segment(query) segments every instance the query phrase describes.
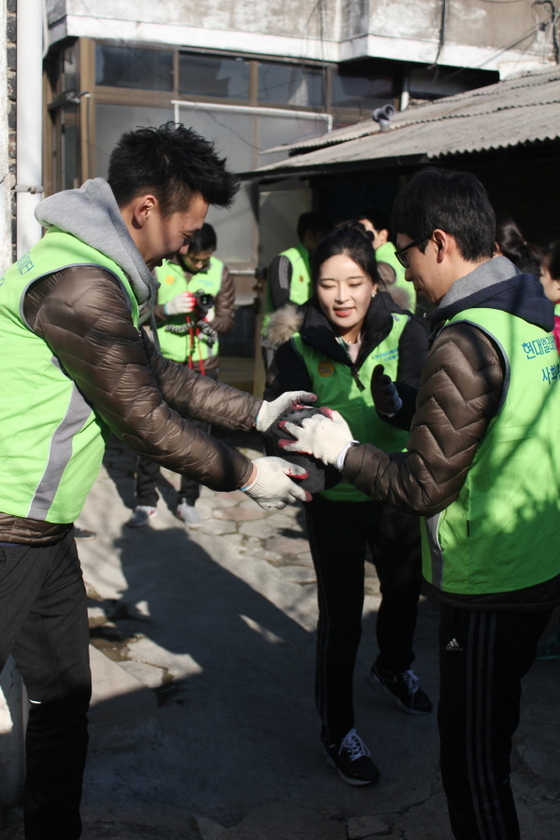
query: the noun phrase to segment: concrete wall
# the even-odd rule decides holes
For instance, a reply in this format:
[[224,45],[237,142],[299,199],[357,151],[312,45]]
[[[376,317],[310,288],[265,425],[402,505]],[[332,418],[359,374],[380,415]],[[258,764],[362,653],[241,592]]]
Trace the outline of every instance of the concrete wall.
[[193,5],[180,0],[114,0],[97,0],[95,5],[96,15],[91,18],[79,0],[48,0],[51,43],[67,35],[173,44],[252,53],[331,60],[337,60],[339,0],[287,0],[268,2],[264,0],[203,0]]
[[[437,59],[439,63],[457,66],[481,66],[496,71],[500,62],[551,53],[550,30],[538,32],[538,21],[548,22],[550,16],[544,7],[531,8],[530,3],[491,4],[478,0],[317,0],[211,0],[200,0],[196,5],[176,0],[96,0],[94,17],[79,0],[48,0],[51,41],[55,41],[67,35],[173,44],[281,56],[335,61],[368,56],[432,63]],[[440,39],[444,9],[445,21],[442,45]]]
[[529,3],[503,4],[489,4],[479,0],[359,0],[358,5],[369,5],[367,27],[359,36],[356,31],[353,40],[341,43],[341,59],[366,55],[421,62],[458,66],[482,66],[486,69],[497,70],[501,62],[542,55],[544,50],[550,55],[550,28],[545,33],[538,30],[539,22],[548,22],[549,14],[545,9],[532,10]]

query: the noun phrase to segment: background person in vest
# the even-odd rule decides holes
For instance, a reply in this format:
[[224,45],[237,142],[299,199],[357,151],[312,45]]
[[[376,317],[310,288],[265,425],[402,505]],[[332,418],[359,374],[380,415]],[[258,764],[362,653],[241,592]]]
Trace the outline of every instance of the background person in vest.
[[[162,355],[217,380],[218,374],[218,336],[230,331],[234,322],[235,294],[233,281],[228,269],[214,254],[218,243],[214,228],[207,222],[191,236],[186,255],[179,252],[173,260],[165,260],[156,270],[156,278],[159,282],[158,301],[153,310]],[[156,488],[160,473],[160,465],[141,456],[137,462],[136,485],[137,507],[127,524],[132,527],[142,527],[157,511],[158,494]],[[175,514],[191,527],[196,527],[202,522],[194,506],[200,494],[200,484],[185,473],[181,477]],[[197,294],[199,290],[212,297],[212,306],[197,304]],[[192,420],[193,424],[207,433],[212,432],[209,423]],[[195,326],[203,320],[203,329]]]
[[[328,760],[348,784],[363,785],[378,782],[379,772],[354,725],[353,675],[361,631],[364,591],[364,565],[367,545],[371,550],[383,593],[376,626],[379,653],[368,676],[371,685],[390,694],[402,711],[412,714],[427,714],[433,707],[410,667],[415,657],[412,646],[421,581],[421,550],[418,518],[379,504],[350,485],[342,483],[314,497],[305,507],[308,536],[317,576],[319,612],[316,664],[316,706],[322,721],[322,738]],[[364,228],[357,223],[347,223],[321,241],[312,259],[315,296],[301,308],[287,307],[271,317],[268,337],[280,344],[269,371],[266,400],[297,387],[312,391],[318,395],[318,404],[337,407],[350,424],[354,438],[374,442],[390,451],[405,446],[408,433],[381,420],[374,409],[370,386],[373,370],[382,360],[395,378],[410,386],[418,386],[427,351],[427,332],[421,324],[392,301],[379,282],[374,251]]]
[[395,255],[396,247],[390,240],[390,227],[388,217],[378,211],[368,210],[359,216],[359,221],[373,236],[373,245],[375,252],[379,274],[384,283],[387,290],[401,307],[415,313],[416,305],[416,293],[411,285],[406,282],[403,267]]
[[[282,252],[271,261],[267,273],[267,287],[264,311],[263,334],[266,335],[267,325],[270,314],[288,303],[299,305],[305,303],[312,294],[312,287],[310,269],[310,259],[321,239],[331,231],[332,223],[324,214],[313,212],[306,212],[300,215],[297,225],[298,244]],[[267,369],[272,359],[273,353],[264,344],[265,365]]]
[[192,426],[184,416],[233,428],[266,430],[291,400],[267,404],[161,357],[138,325],[139,308],[156,302],[156,284],[151,272],[163,259],[173,257],[203,223],[209,203],[229,206],[238,184],[209,142],[184,126],[169,123],[159,128],[139,129],[122,136],[109,161],[109,182],[98,177],[79,188],[52,195],[37,206],[37,219],[48,230],[42,240],[6,272],[0,283],[0,376],[4,395],[0,405],[0,668],[12,652],[31,701],[27,731],[24,815],[26,840],[77,840],[82,832],[79,809],[87,743],[87,712],[91,690],[87,601],[72,526],[99,471],[107,437],[113,431],[137,452],[219,490],[243,489],[263,506],[283,506],[288,500],[307,496],[288,476],[302,472],[279,459],[258,459],[253,462]]
[[439,720],[442,776],[454,836],[460,840],[518,840],[520,833],[510,782],[510,751],[520,712],[521,680],[534,661],[538,641],[560,596],[560,556],[556,547],[560,509],[560,443],[557,426],[560,409],[560,358],[552,336],[554,309],[534,276],[522,273],[503,255],[493,259],[495,219],[484,188],[472,174],[430,169],[418,173],[396,198],[393,218],[399,255],[416,290],[438,306],[431,317],[433,343],[422,376],[406,452],[387,453],[370,443],[354,445],[352,432],[339,414],[305,419],[303,428],[287,423],[286,428],[300,440],[286,443],[285,448],[310,452],[325,462],[340,465],[344,479],[377,501],[426,517],[424,575],[433,594],[441,601]]

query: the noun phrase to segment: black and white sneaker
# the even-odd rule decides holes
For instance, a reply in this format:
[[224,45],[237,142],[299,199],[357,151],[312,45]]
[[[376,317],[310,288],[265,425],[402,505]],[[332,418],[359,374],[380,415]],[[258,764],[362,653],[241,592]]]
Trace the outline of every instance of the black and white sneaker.
[[401,673],[395,673],[382,669],[374,662],[368,677],[368,684],[376,690],[392,695],[398,707],[408,714],[421,715],[427,714],[432,711],[433,705],[426,693],[419,686],[419,679],[411,669]]
[[357,733],[355,729],[351,729],[339,744],[325,745],[325,757],[328,764],[336,769],[343,780],[349,784],[358,786],[362,785],[375,784],[379,779],[380,774],[378,769],[370,758],[370,751]]

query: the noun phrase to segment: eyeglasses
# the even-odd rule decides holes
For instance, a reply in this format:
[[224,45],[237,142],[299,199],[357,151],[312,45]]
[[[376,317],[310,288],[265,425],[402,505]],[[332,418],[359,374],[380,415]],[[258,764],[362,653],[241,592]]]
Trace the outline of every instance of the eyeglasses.
[[427,240],[414,240],[407,245],[402,248],[395,251],[395,256],[399,262],[405,269],[409,268],[408,256],[404,253],[409,249],[415,247],[419,247],[423,245]]

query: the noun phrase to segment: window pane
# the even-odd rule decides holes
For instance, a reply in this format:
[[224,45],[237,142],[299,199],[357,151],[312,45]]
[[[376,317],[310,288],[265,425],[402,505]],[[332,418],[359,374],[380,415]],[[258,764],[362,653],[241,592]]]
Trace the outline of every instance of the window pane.
[[78,94],[77,85],[77,51],[75,45],[64,50],[63,55],[64,88],[66,91],[75,90]]
[[[250,114],[212,109],[211,105],[207,108],[192,108],[187,105],[180,108],[179,119],[186,126],[191,127],[205,137],[214,141],[219,154],[227,157],[227,166],[235,171],[246,171],[253,168],[256,156],[254,116]],[[231,209],[211,207],[206,220],[215,227],[218,239],[218,256],[227,263],[256,265],[256,228],[252,195],[253,189],[252,184],[244,184],[236,196]]]
[[126,47],[96,44],[96,84],[99,85],[150,90],[172,91],[172,53],[158,50],[133,47]]
[[391,101],[393,96],[393,87],[391,78],[379,78],[359,71],[351,67],[340,67],[332,71],[332,107],[357,109],[361,111],[368,111],[385,104]]
[[[258,117],[258,143],[261,151],[285,144],[289,144],[301,140],[322,135],[328,128],[328,121],[312,114],[297,112],[294,116],[293,111],[290,116],[273,115],[265,114]],[[256,166],[264,166],[287,158],[286,152],[279,152],[258,155]]]
[[184,54],[179,55],[179,93],[184,94],[249,100],[249,65],[242,59],[225,58]]
[[62,114],[62,123],[63,127],[62,140],[63,156],[62,189],[71,189],[79,187],[79,116],[77,106],[70,106],[63,109]]
[[107,178],[109,157],[111,152],[122,134],[127,131],[133,130],[141,126],[158,126],[173,119],[173,109],[142,106],[126,106],[120,105],[98,104],[95,111],[96,119],[96,138],[95,142],[96,154],[96,162],[95,175]]
[[320,69],[313,69],[299,65],[260,63],[258,71],[258,100],[261,102],[323,108],[325,104],[324,87],[324,71]]
[[[289,113],[285,116],[212,109],[212,105],[202,108],[185,105],[180,107],[179,118],[182,123],[193,128],[205,137],[214,141],[219,154],[227,156],[227,165],[236,172],[248,171],[260,166],[286,157],[286,152],[274,156],[259,156],[260,151],[282,143],[288,143],[300,138],[323,133],[326,127],[326,121],[311,114]],[[218,240],[218,256],[226,262],[239,265],[255,266],[257,262],[256,242],[257,236],[257,225],[256,216],[258,203],[254,184],[245,183],[236,196],[231,209],[210,208],[207,219],[216,229]]]

